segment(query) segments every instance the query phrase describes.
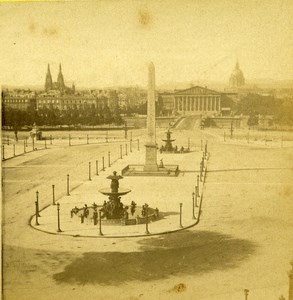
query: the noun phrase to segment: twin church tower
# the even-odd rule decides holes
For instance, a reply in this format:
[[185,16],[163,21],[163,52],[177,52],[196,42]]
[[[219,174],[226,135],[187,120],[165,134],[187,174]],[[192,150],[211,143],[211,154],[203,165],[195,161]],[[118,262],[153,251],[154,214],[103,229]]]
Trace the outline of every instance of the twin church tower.
[[45,91],[55,90],[59,90],[61,92],[69,92],[69,91],[74,93],[75,91],[75,87],[73,83],[72,88],[67,88],[64,82],[64,78],[62,72],[61,63],[59,66],[59,73],[57,78],[57,82],[53,82],[50,69],[50,65],[48,64],[47,72],[46,76],[45,85]]

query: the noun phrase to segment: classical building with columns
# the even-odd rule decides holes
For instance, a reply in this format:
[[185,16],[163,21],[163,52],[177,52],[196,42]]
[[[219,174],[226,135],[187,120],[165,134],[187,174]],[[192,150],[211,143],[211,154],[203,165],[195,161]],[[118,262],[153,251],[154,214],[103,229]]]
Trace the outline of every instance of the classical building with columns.
[[159,93],[159,101],[163,110],[164,114],[176,114],[176,113],[188,115],[188,114],[192,115],[205,113],[210,114],[221,113],[221,102],[222,94],[213,90],[208,89],[205,87],[195,86],[190,88],[182,90],[175,90],[174,93]]

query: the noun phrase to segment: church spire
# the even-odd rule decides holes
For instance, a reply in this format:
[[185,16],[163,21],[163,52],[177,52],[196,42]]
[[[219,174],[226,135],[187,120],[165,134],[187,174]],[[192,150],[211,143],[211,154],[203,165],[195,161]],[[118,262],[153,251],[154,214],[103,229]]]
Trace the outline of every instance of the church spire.
[[65,87],[64,80],[62,72],[61,63],[59,65],[59,72],[57,80],[57,83],[59,90],[63,90]]
[[52,78],[50,70],[50,66],[48,63],[46,78],[45,85],[45,89],[46,91],[52,89],[53,87]]

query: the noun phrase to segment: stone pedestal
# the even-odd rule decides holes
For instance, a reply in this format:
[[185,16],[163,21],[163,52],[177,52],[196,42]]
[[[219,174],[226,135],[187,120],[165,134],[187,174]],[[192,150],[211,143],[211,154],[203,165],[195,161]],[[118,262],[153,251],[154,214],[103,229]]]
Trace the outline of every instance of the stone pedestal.
[[148,144],[145,145],[146,149],[146,159],[144,167],[144,171],[151,172],[153,172],[158,171],[157,158],[157,149],[156,145]]

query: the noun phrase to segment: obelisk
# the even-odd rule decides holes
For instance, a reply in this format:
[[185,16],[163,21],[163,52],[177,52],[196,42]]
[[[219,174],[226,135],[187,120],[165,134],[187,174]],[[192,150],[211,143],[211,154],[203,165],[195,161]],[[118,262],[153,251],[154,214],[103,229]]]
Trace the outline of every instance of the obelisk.
[[148,136],[147,141],[145,145],[146,149],[146,158],[144,167],[144,171],[151,172],[158,171],[157,158],[156,132],[155,108],[155,68],[153,63],[151,61],[148,68],[149,73],[148,76],[148,88],[147,111],[147,132]]

